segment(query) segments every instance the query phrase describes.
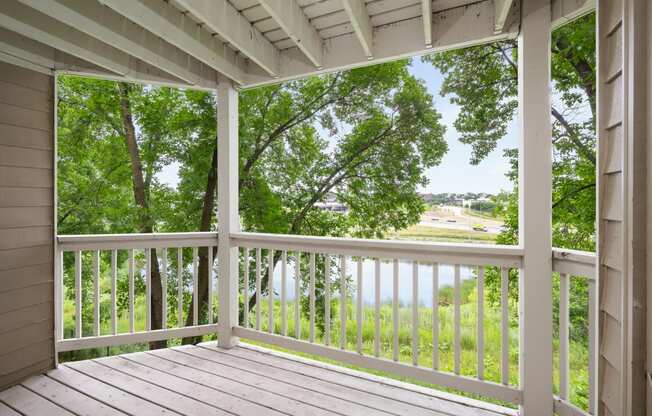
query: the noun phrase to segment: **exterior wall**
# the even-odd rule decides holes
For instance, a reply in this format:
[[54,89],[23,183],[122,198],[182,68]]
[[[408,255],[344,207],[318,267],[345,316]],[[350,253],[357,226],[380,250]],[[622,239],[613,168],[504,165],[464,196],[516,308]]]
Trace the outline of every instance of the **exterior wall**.
[[598,64],[599,117],[598,124],[599,143],[598,184],[598,261],[600,296],[599,415],[645,415],[646,353],[646,257],[647,252],[646,217],[647,204],[646,187],[646,127],[648,115],[646,108],[646,65],[644,49],[645,34],[645,0],[601,0],[598,5]]
[[53,77],[26,69],[0,62],[0,389],[18,381],[30,374],[37,373],[54,366],[53,321],[54,312],[53,299],[53,147]]

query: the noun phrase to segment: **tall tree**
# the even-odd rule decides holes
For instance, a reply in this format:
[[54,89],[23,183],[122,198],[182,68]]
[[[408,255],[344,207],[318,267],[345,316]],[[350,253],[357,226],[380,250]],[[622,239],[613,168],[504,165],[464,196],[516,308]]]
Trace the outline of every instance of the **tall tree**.
[[[154,172],[150,163],[147,174],[143,174],[143,166],[132,113],[132,107],[130,95],[131,87],[126,83],[118,83],[117,87],[120,104],[120,111],[122,123],[122,130],[131,163],[134,201],[138,207],[138,231],[142,233],[152,233],[154,229],[154,221],[151,214],[150,202],[150,187]],[[161,276],[156,249],[149,249],[151,258],[151,329],[162,329],[162,289]],[[150,341],[150,349],[164,348],[167,346],[167,341]],[[149,145],[153,146],[150,140]]]

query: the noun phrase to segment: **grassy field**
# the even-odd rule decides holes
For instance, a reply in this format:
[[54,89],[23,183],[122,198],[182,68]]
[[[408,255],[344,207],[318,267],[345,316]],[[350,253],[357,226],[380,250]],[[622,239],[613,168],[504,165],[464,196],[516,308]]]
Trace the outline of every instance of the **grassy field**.
[[419,225],[414,225],[398,232],[388,235],[388,238],[393,238],[403,240],[450,242],[459,243],[476,243],[495,244],[497,234],[487,232],[471,231],[456,229],[441,228]]
[[[477,376],[477,322],[475,293],[471,292],[462,297],[469,300],[461,306],[461,374],[473,377]],[[500,382],[501,335],[499,309],[487,304],[485,309],[484,330],[484,353],[485,379]],[[587,368],[588,357],[586,347],[576,343],[571,343],[570,400],[581,407],[586,406],[588,393]],[[452,372],[454,363],[453,338],[453,310],[451,305],[443,301],[438,308],[440,326],[439,351],[439,367],[441,371]],[[419,307],[419,365],[428,368],[433,368],[432,317],[432,308]],[[411,305],[400,307],[399,316],[399,361],[412,364],[412,342]],[[61,361],[83,359],[146,350],[147,344],[137,344],[80,351],[62,354]],[[380,311],[381,327],[381,356],[391,359],[393,334],[392,323],[392,309],[390,304],[383,304]],[[518,318],[511,316],[509,333],[510,385],[518,385]],[[374,326],[374,308],[365,305],[362,332],[364,354],[373,356]],[[354,306],[349,302],[347,309],[347,329],[346,334],[347,350],[356,350],[357,329]],[[331,309],[333,316],[331,320],[331,345],[339,345],[340,334],[339,300],[333,298]],[[71,337],[74,329],[74,308],[71,301],[66,301],[64,311],[66,337]],[[145,321],[144,298],[138,297],[136,304],[136,330],[143,330]],[[443,388],[385,373],[347,366],[379,375],[431,387]],[[280,302],[274,301],[274,333],[281,333]],[[289,336],[294,336],[294,304],[290,302],[287,307]],[[121,312],[118,324],[118,333],[129,332],[128,316]],[[308,339],[309,333],[308,316],[301,316],[301,339]],[[261,329],[267,332],[267,299],[261,311]],[[168,314],[170,327],[176,326],[175,306],[171,304]],[[316,331],[316,342],[323,343],[323,331],[318,327]],[[83,334],[91,335],[93,326],[89,323],[84,325]],[[109,322],[102,322],[102,334],[109,334]],[[255,309],[249,316],[250,327],[255,327]],[[102,304],[103,316],[108,316],[108,300]],[[324,358],[300,354],[320,361],[333,362]],[[178,345],[181,340],[172,340],[169,345]],[[204,340],[212,340],[215,336],[207,336]],[[442,389],[447,391],[464,394],[450,389]]]

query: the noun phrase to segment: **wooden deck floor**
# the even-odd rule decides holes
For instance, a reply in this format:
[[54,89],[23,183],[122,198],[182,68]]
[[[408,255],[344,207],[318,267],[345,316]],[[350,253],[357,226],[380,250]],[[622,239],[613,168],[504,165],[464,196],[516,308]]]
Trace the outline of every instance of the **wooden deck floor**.
[[409,415],[494,416],[515,414],[511,410],[341,368],[245,345],[226,351],[210,343],[83,361],[66,363],[44,375],[36,376],[0,393],[0,415],[138,415],[310,415]]

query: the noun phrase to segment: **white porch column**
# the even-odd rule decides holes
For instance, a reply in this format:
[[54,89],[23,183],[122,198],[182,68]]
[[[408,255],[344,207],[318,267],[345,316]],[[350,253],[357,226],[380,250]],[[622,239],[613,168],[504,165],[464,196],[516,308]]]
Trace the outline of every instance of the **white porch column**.
[[230,348],[238,344],[238,338],[233,335],[232,328],[238,324],[238,249],[230,246],[230,233],[239,231],[239,219],[238,160],[238,93],[231,80],[224,77],[219,78],[217,101],[218,143],[218,185],[217,191],[218,197],[218,256],[219,272],[218,276],[219,314],[218,345],[223,348]]
[[522,415],[553,415],[552,365],[552,275],[551,246],[551,215],[552,159],[550,82],[551,26],[551,0],[524,0],[522,4],[522,24],[518,42],[518,82],[521,135],[519,158],[519,241],[524,250],[524,261],[520,276],[520,380],[523,394]]

